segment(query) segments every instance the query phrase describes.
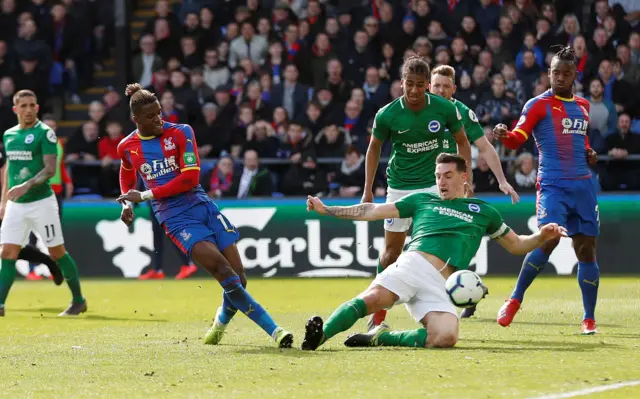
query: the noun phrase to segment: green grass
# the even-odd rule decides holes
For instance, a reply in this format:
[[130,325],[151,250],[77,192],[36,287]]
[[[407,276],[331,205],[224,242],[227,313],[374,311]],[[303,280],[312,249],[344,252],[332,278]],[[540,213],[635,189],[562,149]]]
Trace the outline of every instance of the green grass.
[[[212,280],[146,282],[85,280],[84,289],[89,302],[89,313],[73,320],[55,317],[68,304],[69,292],[48,282],[19,282],[14,285],[7,304],[7,317],[0,319],[0,397],[21,398],[81,398],[98,397],[131,398],[197,397],[208,398],[302,398],[325,397],[341,398],[416,397],[469,398],[524,398],[640,379],[640,281],[636,278],[606,278],[602,279],[598,312],[600,334],[586,337],[578,334],[582,307],[578,287],[574,278],[546,278],[536,281],[512,327],[504,329],[495,323],[495,314],[512,287],[513,279],[486,278],[492,294],[482,302],[476,317],[461,323],[460,343],[453,350],[402,349],[394,348],[348,349],[341,345],[346,334],[337,336],[315,353],[276,349],[273,341],[241,314],[235,318],[220,346],[204,346],[201,340],[220,302],[220,287]],[[360,279],[310,280],[272,280],[250,280],[249,291],[267,307],[279,323],[293,331],[299,348],[307,318],[316,313],[326,317],[337,305],[361,292],[369,281]],[[403,306],[389,312],[389,323],[396,329],[416,328]],[[588,396],[599,398],[640,398],[640,385]],[[353,330],[364,328],[362,321]]]

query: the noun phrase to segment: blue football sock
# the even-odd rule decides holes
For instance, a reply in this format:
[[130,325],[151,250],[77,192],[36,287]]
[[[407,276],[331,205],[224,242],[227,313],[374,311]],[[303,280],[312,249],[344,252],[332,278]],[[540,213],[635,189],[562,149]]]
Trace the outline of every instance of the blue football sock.
[[266,332],[271,336],[277,327],[276,323],[261,305],[256,302],[241,284],[239,276],[235,275],[221,282],[223,288],[226,296],[233,306],[241,311],[262,328]]
[[597,262],[579,262],[577,274],[578,282],[581,290],[584,310],[584,315],[583,319],[595,319],[594,315],[596,306],[599,283],[599,275],[600,277],[599,268]]
[[228,324],[235,315],[238,309],[232,304],[226,292],[223,292],[223,301],[221,306],[222,310],[218,317],[218,321],[224,324]]
[[512,299],[516,299],[522,302],[525,292],[537,276],[544,268],[549,259],[549,255],[544,253],[542,249],[538,248],[526,255],[514,290],[511,296]]

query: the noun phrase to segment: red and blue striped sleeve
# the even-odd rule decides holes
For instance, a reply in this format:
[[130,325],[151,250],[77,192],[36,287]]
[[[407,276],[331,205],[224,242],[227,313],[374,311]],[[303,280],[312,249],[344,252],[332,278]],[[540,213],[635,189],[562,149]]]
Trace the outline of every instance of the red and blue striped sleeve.
[[544,118],[546,113],[544,103],[537,98],[528,100],[524,107],[520,118],[516,126],[513,131],[524,136],[525,140],[529,138],[537,124]]

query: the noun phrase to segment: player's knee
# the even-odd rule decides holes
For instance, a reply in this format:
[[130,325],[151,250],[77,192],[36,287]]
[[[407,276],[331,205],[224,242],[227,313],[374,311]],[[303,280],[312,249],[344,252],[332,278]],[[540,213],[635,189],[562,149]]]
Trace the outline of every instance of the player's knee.
[[455,346],[458,340],[458,334],[454,332],[436,332],[438,333],[428,335],[425,347],[436,348],[451,348]]
[[552,255],[551,254],[557,246],[559,244],[560,238],[552,240],[546,242],[540,247],[543,252],[548,255]]
[[585,242],[574,246],[576,256],[580,262],[594,262],[596,259],[596,249],[595,242]]
[[378,285],[374,285],[370,287],[358,297],[363,300],[366,306],[367,314],[371,314],[383,309],[389,308],[398,300],[398,296],[392,292]]
[[66,253],[66,249],[63,245],[62,245],[54,247],[48,248],[50,257],[55,261],[56,261],[63,257]]
[[21,249],[21,247],[17,245],[10,244],[6,244],[2,246],[2,250],[0,252],[0,256],[2,259],[17,260]]

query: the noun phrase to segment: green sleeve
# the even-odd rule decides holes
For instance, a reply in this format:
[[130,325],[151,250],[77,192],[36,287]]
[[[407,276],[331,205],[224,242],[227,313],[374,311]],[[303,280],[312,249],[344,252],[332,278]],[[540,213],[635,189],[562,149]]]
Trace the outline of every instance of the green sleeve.
[[385,119],[384,111],[386,107],[376,113],[372,129],[372,135],[376,138],[382,141],[385,141],[389,139],[391,131]]
[[41,149],[43,155],[57,155],[57,137],[54,131],[50,129],[45,129],[42,133],[44,137],[41,138]]
[[446,123],[448,128],[452,135],[454,135],[460,131],[463,125],[462,117],[456,106],[452,102],[446,101],[447,106],[446,107],[447,109],[445,113],[446,117]]
[[413,193],[402,198],[394,203],[399,212],[400,218],[410,218],[414,215],[418,201],[417,201],[421,193]]
[[487,215],[489,218],[489,223],[486,231],[490,238],[495,239],[499,238],[507,234],[511,230],[504,222],[502,217],[498,211],[494,208],[490,206],[487,206]]
[[468,138],[470,143],[473,143],[480,138],[484,136],[484,131],[478,120],[478,119],[474,111],[468,108],[462,115],[465,132]]

